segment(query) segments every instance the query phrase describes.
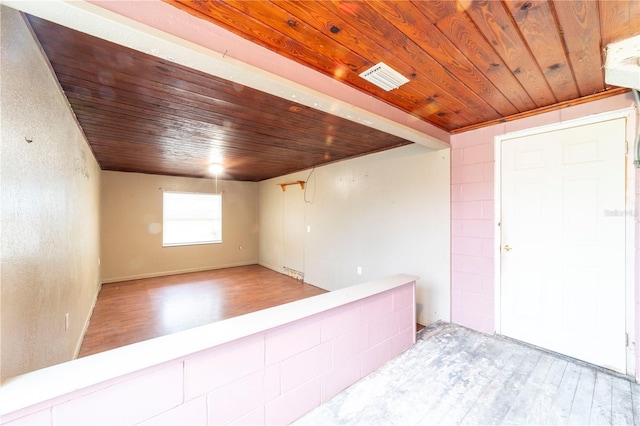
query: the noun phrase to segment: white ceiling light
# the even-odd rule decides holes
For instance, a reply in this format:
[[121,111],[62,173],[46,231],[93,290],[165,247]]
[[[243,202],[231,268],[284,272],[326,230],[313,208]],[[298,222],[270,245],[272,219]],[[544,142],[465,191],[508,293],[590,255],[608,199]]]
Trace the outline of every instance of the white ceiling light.
[[224,166],[223,168],[222,164],[216,163],[214,163],[209,166],[209,171],[213,174],[218,175],[224,171]]
[[360,77],[385,90],[388,91],[398,88],[410,80],[408,79],[382,62],[379,63],[360,74]]

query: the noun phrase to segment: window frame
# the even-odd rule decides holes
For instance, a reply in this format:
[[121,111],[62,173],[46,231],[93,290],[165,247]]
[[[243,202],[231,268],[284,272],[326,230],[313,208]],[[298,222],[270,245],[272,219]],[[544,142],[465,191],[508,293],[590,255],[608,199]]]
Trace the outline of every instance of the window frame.
[[[223,232],[223,219],[222,194],[201,192],[185,191],[163,191],[162,206],[162,248],[170,247],[217,244],[221,244],[223,241],[222,230]],[[200,219],[194,218],[192,220],[210,221],[214,223],[213,235],[219,234],[219,239],[210,239],[184,238],[178,242],[166,242],[167,217],[167,194],[175,194],[189,196],[200,196],[210,198],[214,200],[217,199],[217,206],[213,207],[218,209],[214,213],[214,218],[208,218],[204,217]],[[219,222],[219,228],[215,228],[215,222]],[[173,221],[182,220],[176,217]],[[181,219],[186,221],[187,219]]]

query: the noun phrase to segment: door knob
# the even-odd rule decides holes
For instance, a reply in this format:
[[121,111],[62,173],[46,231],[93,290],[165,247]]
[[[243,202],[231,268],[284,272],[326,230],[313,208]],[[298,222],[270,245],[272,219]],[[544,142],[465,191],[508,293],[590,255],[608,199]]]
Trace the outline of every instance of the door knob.
[[505,245],[504,247],[503,245],[503,249],[507,252],[511,251],[512,249],[509,245]]

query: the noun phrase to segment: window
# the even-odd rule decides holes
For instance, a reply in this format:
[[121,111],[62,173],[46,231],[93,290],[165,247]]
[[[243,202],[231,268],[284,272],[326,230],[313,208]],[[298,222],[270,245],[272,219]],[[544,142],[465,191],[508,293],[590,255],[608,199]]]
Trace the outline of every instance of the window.
[[215,194],[175,192],[163,192],[163,246],[169,246],[199,244],[218,243],[222,242],[222,223],[221,195]]

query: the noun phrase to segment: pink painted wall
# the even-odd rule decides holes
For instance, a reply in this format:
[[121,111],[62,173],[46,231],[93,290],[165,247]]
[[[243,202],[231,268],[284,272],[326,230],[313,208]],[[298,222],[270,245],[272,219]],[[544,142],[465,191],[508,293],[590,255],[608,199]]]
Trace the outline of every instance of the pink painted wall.
[[495,126],[475,131],[452,136],[451,158],[451,321],[485,332],[493,332],[493,275],[494,261],[493,257],[494,183],[494,163],[493,140],[495,133]]
[[[217,346],[82,388],[4,415],[0,419],[1,424],[146,424],[288,424],[379,367],[411,346],[415,341],[415,280],[395,288],[273,328]],[[292,309],[290,303],[273,309]]]
[[[494,138],[499,135],[534,127],[546,125],[630,107],[634,104],[633,95],[626,94],[530,117],[451,136],[451,258],[452,322],[488,333],[495,332],[494,281],[494,204],[495,200],[494,181]],[[640,336],[640,254],[640,218],[636,234],[636,335]],[[640,185],[636,184],[636,212],[640,207]],[[637,351],[638,362],[640,366],[640,351]],[[629,128],[633,133],[636,128]]]

